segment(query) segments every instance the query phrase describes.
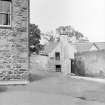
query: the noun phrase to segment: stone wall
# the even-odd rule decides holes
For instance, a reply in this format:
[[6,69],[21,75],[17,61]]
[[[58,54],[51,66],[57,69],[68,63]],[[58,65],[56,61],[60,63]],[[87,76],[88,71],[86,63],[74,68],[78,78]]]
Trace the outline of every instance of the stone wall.
[[29,59],[28,54],[29,56],[28,45],[28,34],[29,16],[29,0],[12,0],[12,6],[11,27],[0,27],[0,80],[10,80],[19,79],[24,80],[22,79],[27,79],[27,75],[29,70]]
[[48,71],[56,71],[55,65],[56,65],[54,56],[53,58],[50,58],[49,56],[48,61]]
[[31,54],[30,58],[31,72],[35,72],[35,71],[40,70],[43,71],[41,70],[45,71],[48,71],[48,56],[38,55]]
[[85,76],[98,77],[105,78],[105,51],[94,51],[90,52],[86,52],[82,53],[76,55],[75,60],[74,67],[73,70],[74,68],[74,73],[78,75]]

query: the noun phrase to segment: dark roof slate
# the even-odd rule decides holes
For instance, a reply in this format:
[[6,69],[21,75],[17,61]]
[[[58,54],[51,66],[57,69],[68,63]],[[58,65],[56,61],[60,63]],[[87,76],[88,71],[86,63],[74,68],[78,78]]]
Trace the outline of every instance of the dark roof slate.
[[75,47],[73,48],[76,48],[77,52],[83,52],[90,51],[88,50],[92,47],[93,43],[89,42],[76,42],[78,43],[73,43],[71,44]]

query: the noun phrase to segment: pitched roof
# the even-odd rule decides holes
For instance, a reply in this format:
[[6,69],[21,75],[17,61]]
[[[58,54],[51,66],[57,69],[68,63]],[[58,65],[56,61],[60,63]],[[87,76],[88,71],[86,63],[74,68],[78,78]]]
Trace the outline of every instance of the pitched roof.
[[[90,51],[91,47],[94,46],[99,50],[105,50],[105,42],[93,42],[95,43],[91,42],[73,42],[75,43],[70,43],[77,51],[78,52],[85,52]],[[53,51],[59,43],[59,41],[49,41],[49,42],[45,47],[43,52],[46,56],[47,55]]]
[[72,43],[72,45],[76,48],[77,52],[83,52],[90,51],[88,50],[92,47],[93,43],[89,42],[78,42],[76,43]]
[[45,45],[43,53],[46,55],[47,55],[55,49],[59,42],[55,41],[48,41],[50,42],[46,45]]
[[99,50],[105,50],[105,42],[95,42],[94,44],[96,45]]
[[77,52],[84,52],[89,51],[89,50],[93,45],[99,50],[105,50],[105,42],[93,42],[95,43],[91,42],[76,42],[78,43],[73,43],[73,46],[76,48]]

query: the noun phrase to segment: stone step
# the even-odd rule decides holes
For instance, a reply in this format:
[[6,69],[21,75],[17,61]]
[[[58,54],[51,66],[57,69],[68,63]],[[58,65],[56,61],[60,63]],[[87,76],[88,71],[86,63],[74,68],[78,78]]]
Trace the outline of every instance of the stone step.
[[13,85],[25,85],[29,83],[29,81],[25,80],[12,80],[8,81],[0,81],[0,86]]

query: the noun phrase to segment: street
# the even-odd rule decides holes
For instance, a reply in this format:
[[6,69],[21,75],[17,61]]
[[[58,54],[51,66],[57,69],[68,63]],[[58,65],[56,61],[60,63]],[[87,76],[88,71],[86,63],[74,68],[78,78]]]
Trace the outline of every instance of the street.
[[105,105],[105,84],[94,82],[89,81],[85,80],[72,78],[61,73],[52,72],[42,71],[38,71],[33,69],[32,71],[33,73],[31,76],[31,82],[27,85],[21,85],[4,87],[0,87],[0,105]]

